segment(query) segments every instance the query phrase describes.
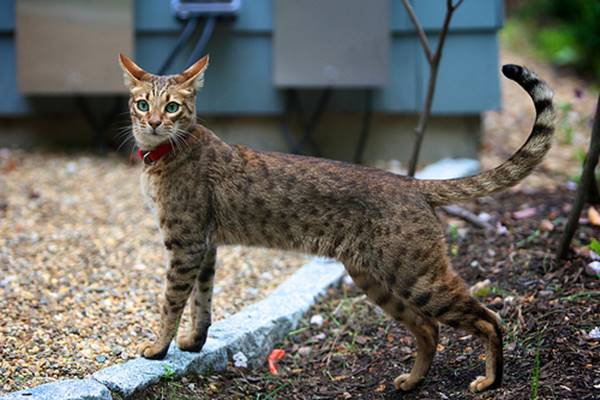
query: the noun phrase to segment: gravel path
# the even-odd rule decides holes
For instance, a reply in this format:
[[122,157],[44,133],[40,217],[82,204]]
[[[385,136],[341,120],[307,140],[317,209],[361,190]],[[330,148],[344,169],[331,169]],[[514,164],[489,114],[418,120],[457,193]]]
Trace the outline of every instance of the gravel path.
[[[130,166],[120,158],[34,153],[0,150],[0,333],[0,393],[25,388],[62,378],[82,377],[104,367],[136,356],[136,347],[157,327],[158,317],[157,299],[161,291],[165,272],[163,252],[151,213],[144,207],[139,189],[139,166]],[[307,256],[270,250],[232,246],[219,249],[214,304],[214,318],[220,319],[260,299],[308,260]]]

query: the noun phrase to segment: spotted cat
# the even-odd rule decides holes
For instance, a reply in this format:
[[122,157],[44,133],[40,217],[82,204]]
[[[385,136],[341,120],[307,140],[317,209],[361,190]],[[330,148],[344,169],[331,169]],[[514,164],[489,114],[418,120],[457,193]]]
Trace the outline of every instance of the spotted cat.
[[129,103],[133,134],[143,161],[142,190],[154,210],[168,257],[168,270],[159,332],[156,340],[142,345],[141,352],[145,358],[159,359],[165,356],[186,303],[191,307],[191,328],[178,334],[177,343],[181,350],[198,352],[203,347],[211,321],[211,303],[216,249],[218,245],[239,244],[302,251],[341,260],[355,283],[392,318],[405,324],[416,338],[417,354],[411,372],[397,377],[394,382],[397,388],[406,391],[413,389],[427,374],[436,350],[439,322],[469,332],[483,342],[486,354],[485,376],[479,377],[470,384],[470,389],[477,392],[501,385],[503,367],[502,334],[499,317],[470,295],[466,285],[450,265],[442,226],[435,213],[436,206],[485,196],[515,184],[527,176],[549,150],[554,130],[554,115],[551,89],[532,72],[517,65],[505,65],[502,70],[505,76],[521,85],[533,100],[536,111],[535,123],[526,143],[509,159],[496,168],[471,177],[447,180],[416,180],[374,168],[303,156],[256,151],[244,146],[226,144],[196,120],[196,95],[202,84],[208,61],[207,55],[180,74],[160,77],[147,72],[121,54],[120,63],[131,95]]

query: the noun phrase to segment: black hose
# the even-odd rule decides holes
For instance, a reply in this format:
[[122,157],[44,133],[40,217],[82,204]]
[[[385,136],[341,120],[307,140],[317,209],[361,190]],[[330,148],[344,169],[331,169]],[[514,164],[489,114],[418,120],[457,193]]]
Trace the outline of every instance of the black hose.
[[158,75],[163,75],[172,63],[175,57],[181,50],[185,44],[190,38],[197,27],[199,18],[195,17],[188,20],[188,21],[184,28],[181,32],[174,47],[173,47],[171,51],[158,71]]
[[373,109],[372,106],[372,91],[366,88],[365,93],[363,115],[361,129],[357,146],[354,157],[354,163],[359,164],[363,163],[363,157],[366,144],[370,131],[371,122]]
[[193,50],[186,63],[186,68],[192,64],[200,58],[204,51],[211,37],[215,27],[217,17],[214,15],[209,15],[207,18],[201,35]]

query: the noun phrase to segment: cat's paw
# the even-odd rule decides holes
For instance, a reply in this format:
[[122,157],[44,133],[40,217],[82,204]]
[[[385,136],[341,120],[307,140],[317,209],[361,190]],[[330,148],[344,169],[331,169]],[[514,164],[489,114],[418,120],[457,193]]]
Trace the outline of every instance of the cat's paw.
[[194,352],[200,352],[206,341],[207,335],[206,333],[199,335],[192,332],[183,332],[178,335],[177,340],[177,345],[179,349],[183,351]]
[[470,391],[475,393],[484,391],[488,389],[494,383],[494,379],[482,376],[478,376],[475,380],[470,383],[469,387]]
[[141,356],[147,359],[158,360],[164,359],[168,351],[168,344],[166,347],[150,342],[144,342],[140,347],[140,352]]
[[419,383],[421,380],[411,378],[411,374],[406,373],[406,374],[399,375],[399,376],[394,379],[394,385],[398,390],[405,391],[410,391],[414,389]]

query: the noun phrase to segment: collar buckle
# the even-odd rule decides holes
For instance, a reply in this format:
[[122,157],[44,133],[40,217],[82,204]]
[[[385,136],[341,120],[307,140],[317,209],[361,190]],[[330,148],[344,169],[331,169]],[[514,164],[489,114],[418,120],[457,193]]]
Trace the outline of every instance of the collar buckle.
[[142,159],[143,159],[144,164],[149,165],[151,165],[155,163],[150,157],[151,151],[146,151],[148,152],[144,152]]

